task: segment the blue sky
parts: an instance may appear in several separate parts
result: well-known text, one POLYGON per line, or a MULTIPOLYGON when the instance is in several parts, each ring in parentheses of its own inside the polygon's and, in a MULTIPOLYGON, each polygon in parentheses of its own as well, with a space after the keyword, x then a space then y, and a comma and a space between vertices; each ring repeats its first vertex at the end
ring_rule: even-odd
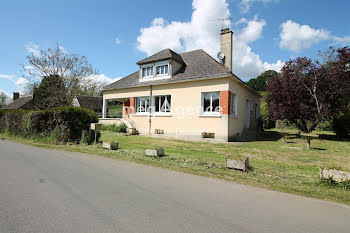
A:
POLYGON ((326 49, 330 44, 338 47, 350 45, 349 9, 350 1, 338 0, 231 0, 179 0, 175 1, 155 0, 150 1, 74 0, 35 0, 31 1, 3 0, 0 3, 0 90, 10 94, 14 91, 20 91, 26 81, 22 79, 21 64, 27 65, 26 56, 31 52, 56 46, 57 41, 68 52, 86 56, 90 63, 102 74, 95 78, 109 82, 132 73, 138 69, 136 62, 147 56, 167 47, 179 52, 202 48, 215 58, 219 48, 219 32, 222 24, 214 19, 231 17, 231 21, 225 21, 225 26, 230 26, 235 33, 233 44, 233 72, 246 81, 267 69, 279 69, 288 59, 300 56, 316 57, 318 50, 326 49))

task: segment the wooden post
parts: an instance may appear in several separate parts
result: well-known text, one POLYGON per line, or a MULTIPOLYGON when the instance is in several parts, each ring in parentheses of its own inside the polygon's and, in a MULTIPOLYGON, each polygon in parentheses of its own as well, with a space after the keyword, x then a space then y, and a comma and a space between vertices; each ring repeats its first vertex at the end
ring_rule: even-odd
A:
POLYGON ((311 138, 309 137, 307 137, 307 149, 310 150, 311 148, 310 143, 311 145, 311 138))

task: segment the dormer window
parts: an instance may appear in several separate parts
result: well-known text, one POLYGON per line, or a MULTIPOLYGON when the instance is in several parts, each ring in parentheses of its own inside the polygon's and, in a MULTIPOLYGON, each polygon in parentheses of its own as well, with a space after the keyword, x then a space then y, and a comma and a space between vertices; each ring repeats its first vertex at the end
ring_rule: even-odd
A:
POLYGON ((149 77, 153 77, 153 66, 148 66, 150 67, 146 67, 142 68, 142 77, 145 78, 149 77))
POLYGON ((156 74, 157 76, 162 75, 168 75, 168 64, 164 65, 161 65, 156 67, 156 74))

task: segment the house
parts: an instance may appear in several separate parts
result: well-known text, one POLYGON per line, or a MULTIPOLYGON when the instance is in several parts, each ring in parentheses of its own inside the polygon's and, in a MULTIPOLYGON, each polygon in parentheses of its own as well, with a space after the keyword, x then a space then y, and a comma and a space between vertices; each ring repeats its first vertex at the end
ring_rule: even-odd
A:
POLYGON ((221 30, 221 51, 218 55, 222 63, 218 62, 201 49, 178 54, 168 48, 142 60, 136 63, 140 69, 134 73, 104 87, 103 94, 103 117, 99 122, 104 123, 112 123, 111 119, 106 119, 107 101, 114 100, 123 102, 123 116, 121 120, 115 119, 114 123, 125 122, 128 127, 138 131, 142 135, 161 135, 185 139, 201 139, 208 138, 218 141, 228 141, 240 139, 247 130, 255 128, 259 114, 261 95, 249 87, 232 72, 232 38, 233 32, 228 28, 221 30))
MULTIPOLYGON (((102 115, 102 108, 103 98, 98 96, 88 96, 78 95, 73 98, 72 103, 73 106, 78 107, 89 109, 93 110, 97 115, 102 115)), ((20 97, 20 95, 18 92, 14 92, 13 95, 13 102, 3 107, 2 109, 7 110, 16 110, 14 109, 23 110, 30 110, 34 109, 33 104, 33 96, 31 95, 20 97)))
POLYGON ((72 105, 75 107, 79 107, 88 109, 92 110, 98 115, 102 115, 103 99, 102 97, 98 96, 91 96, 77 95, 73 98, 72 103, 72 105))
POLYGON ((18 92, 14 92, 13 95, 13 102, 12 102, 1 109, 8 110, 13 110, 17 109, 22 110, 28 110, 32 109, 32 103, 33 97, 32 95, 24 96, 20 97, 20 95, 18 92))

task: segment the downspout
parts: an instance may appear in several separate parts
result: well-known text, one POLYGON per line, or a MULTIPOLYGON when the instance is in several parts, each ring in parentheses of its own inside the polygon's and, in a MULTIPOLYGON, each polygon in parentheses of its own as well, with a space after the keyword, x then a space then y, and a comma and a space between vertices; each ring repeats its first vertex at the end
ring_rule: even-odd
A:
POLYGON ((152 85, 150 85, 150 99, 149 114, 149 121, 148 119, 149 127, 148 125, 149 130, 148 134, 151 135, 151 122, 152 106, 152 102, 153 98, 152 93, 152 85))

